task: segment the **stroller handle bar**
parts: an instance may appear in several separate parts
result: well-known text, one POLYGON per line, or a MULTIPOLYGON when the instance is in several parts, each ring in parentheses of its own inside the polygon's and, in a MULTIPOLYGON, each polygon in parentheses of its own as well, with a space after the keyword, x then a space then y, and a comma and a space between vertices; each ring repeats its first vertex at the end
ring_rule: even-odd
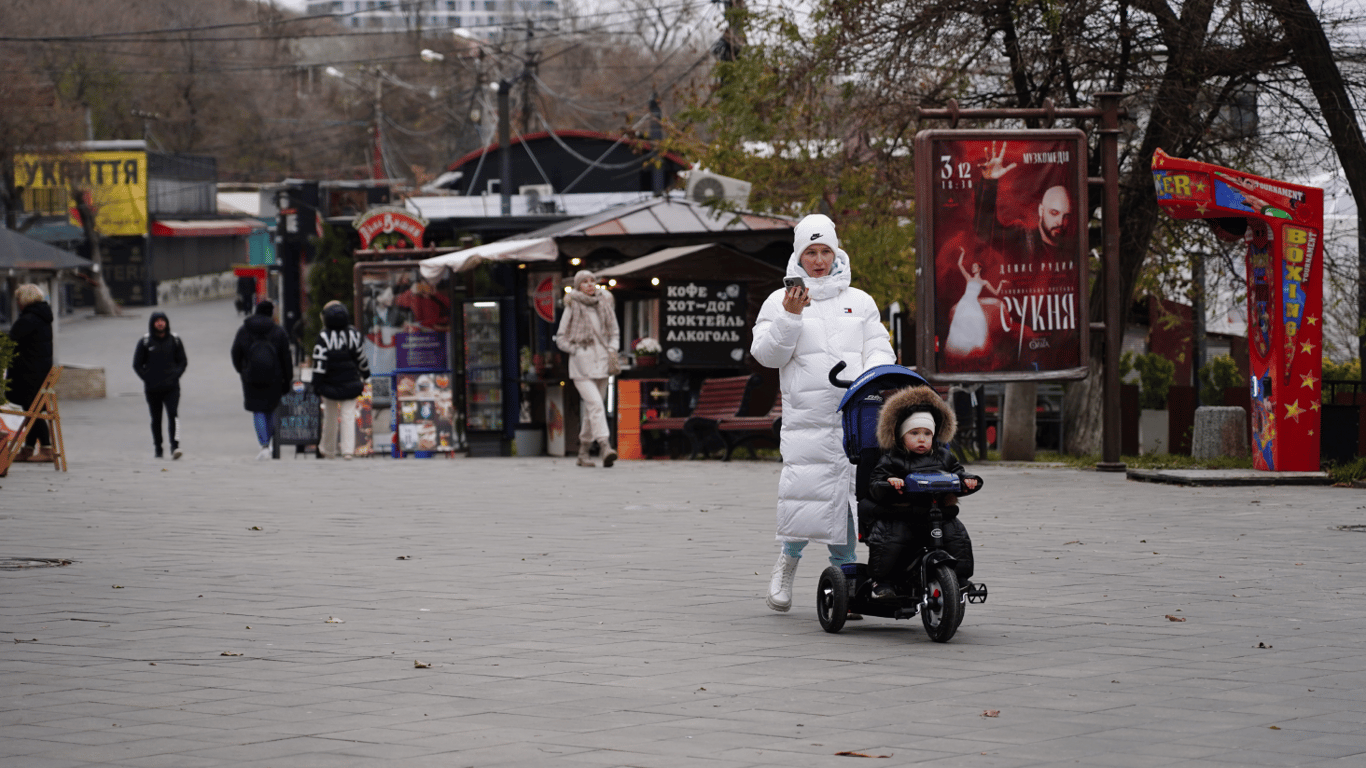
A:
POLYGON ((837 375, 848 366, 845 361, 840 361, 829 371, 829 380, 832 385, 838 388, 844 389, 848 389, 853 385, 853 380, 841 379, 837 375))

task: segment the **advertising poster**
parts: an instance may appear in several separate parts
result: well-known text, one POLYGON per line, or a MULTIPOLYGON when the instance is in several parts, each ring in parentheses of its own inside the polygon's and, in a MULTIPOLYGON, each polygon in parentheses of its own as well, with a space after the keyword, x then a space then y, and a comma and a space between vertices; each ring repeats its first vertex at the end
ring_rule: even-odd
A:
POLYGON ((360 275, 361 322, 365 338, 365 350, 373 374, 384 375, 403 369, 441 370, 449 367, 447 355, 451 310, 444 283, 433 284, 423 280, 416 266, 394 267, 364 268, 360 275))
POLYGON ((400 373, 395 375, 395 385, 397 436, 399 450, 403 452, 449 452, 458 448, 460 436, 455 431, 457 421, 454 410, 450 372, 435 372, 431 373, 400 373))
POLYGON ((1081 130, 965 131, 926 131, 917 136, 918 247, 922 278, 919 291, 919 366, 942 381, 1017 381, 1080 378, 1086 376, 1088 351, 1086 210, 1086 145, 1081 130))
POLYGON ((148 232, 147 152, 141 151, 92 150, 55 155, 15 154, 14 159, 15 186, 22 188, 24 211, 68 215, 73 226, 81 226, 70 194, 72 185, 89 190, 91 207, 94 211, 96 231, 105 236, 145 236, 148 232))
POLYGON ((738 282, 718 281, 685 281, 661 283, 661 339, 664 358, 673 366, 729 366, 742 362, 749 347, 751 329, 746 317, 747 305, 746 285, 738 282))

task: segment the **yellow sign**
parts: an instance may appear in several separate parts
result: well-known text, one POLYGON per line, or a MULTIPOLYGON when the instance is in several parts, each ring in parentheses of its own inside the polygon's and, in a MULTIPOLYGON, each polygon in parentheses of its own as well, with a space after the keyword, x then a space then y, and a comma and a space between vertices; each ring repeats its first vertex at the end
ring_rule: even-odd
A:
POLYGON ((21 187, 25 210, 50 215, 67 214, 71 223, 79 226, 80 222, 72 196, 74 188, 88 192, 95 215, 95 230, 106 236, 145 236, 148 230, 147 195, 147 154, 143 151, 97 150, 45 155, 16 153, 14 160, 15 184, 21 187))

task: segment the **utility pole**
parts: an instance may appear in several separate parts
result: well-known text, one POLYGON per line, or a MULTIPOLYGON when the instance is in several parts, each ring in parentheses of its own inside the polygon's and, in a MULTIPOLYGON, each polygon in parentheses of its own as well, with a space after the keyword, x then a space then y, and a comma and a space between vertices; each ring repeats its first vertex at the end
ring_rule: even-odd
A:
POLYGON ((387 178, 385 168, 382 138, 382 124, 383 120, 382 103, 382 78, 380 69, 376 67, 375 72, 374 117, 372 159, 371 165, 372 179, 377 180, 387 178))
POLYGON ((498 138, 500 153, 500 181, 501 215, 511 216, 511 160, 510 139, 510 92, 514 82, 502 78, 498 83, 498 138))
POLYGON ((650 98, 649 109, 651 115, 650 128, 650 137, 655 155, 652 173, 652 192, 655 197, 660 197, 664 195, 664 177, 663 156, 660 149, 663 137, 662 118, 662 109, 658 99, 658 95, 656 91, 650 98))

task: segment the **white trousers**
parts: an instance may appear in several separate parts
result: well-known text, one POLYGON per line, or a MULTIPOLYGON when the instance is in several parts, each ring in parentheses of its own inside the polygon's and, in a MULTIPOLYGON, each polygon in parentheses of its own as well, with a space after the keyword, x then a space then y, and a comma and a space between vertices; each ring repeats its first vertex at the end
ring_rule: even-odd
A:
POLYGON ((579 436, 582 449, 599 440, 610 441, 610 433, 607 421, 604 398, 606 394, 608 378, 591 379, 577 378, 573 380, 581 399, 581 427, 579 436))
POLYGON ((357 403, 355 399, 337 400, 322 397, 323 407, 323 414, 321 442, 319 449, 324 457, 330 458, 336 455, 338 439, 339 413, 341 426, 340 435, 340 452, 344 455, 353 455, 355 450, 355 426, 357 403))

